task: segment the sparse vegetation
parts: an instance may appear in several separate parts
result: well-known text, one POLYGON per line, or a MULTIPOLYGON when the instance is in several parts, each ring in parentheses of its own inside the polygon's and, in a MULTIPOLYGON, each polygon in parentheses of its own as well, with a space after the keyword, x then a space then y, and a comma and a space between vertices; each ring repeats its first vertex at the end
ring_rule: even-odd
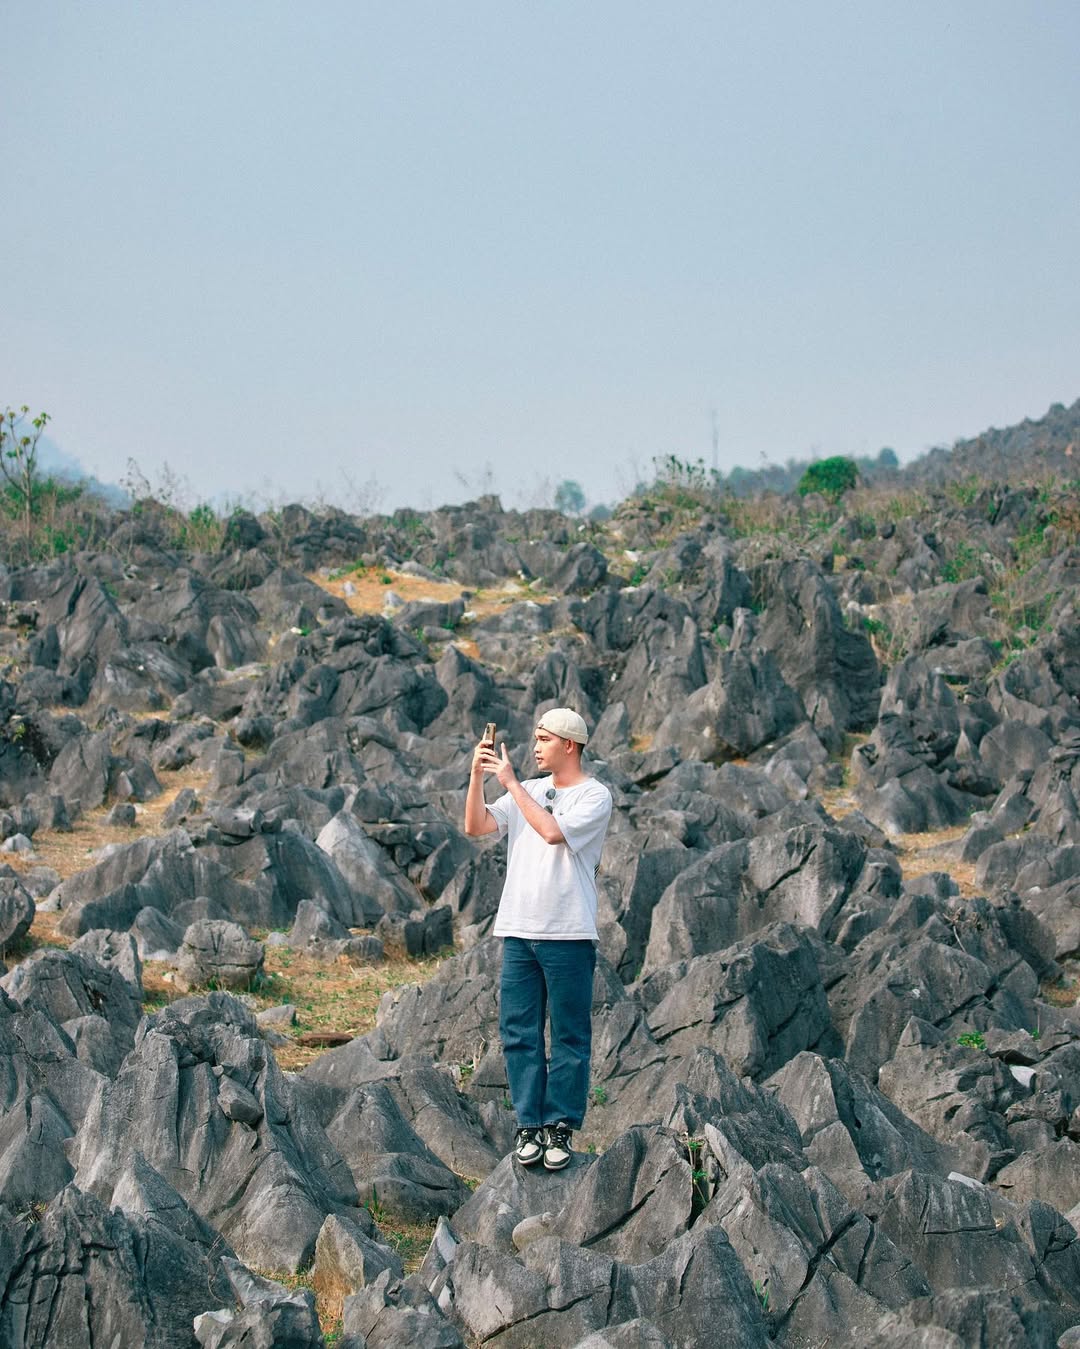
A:
POLYGON ((978 1050, 984 1050, 986 1046, 985 1038, 982 1032, 975 1031, 962 1033, 957 1038, 956 1043, 961 1046, 978 1050))

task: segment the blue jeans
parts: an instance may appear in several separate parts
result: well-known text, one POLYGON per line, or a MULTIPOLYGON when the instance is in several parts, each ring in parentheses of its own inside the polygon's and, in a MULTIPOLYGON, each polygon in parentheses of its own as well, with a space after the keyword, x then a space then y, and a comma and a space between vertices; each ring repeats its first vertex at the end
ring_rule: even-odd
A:
POLYGON ((511 1097, 520 1127, 538 1127, 564 1122, 575 1130, 582 1125, 587 1102, 591 1048, 591 1008, 596 949, 590 940, 528 940, 509 936, 504 939, 500 994, 500 1031, 511 1097), (545 1026, 550 1014, 550 1062, 545 1051, 545 1026))

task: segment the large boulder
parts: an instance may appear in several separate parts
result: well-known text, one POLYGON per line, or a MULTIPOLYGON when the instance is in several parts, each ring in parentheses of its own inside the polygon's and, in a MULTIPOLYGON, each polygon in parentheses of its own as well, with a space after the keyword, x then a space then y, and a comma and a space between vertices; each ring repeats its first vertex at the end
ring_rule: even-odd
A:
POLYGON ((251 939, 239 924, 221 920, 203 919, 191 924, 186 930, 177 957, 176 984, 184 993, 196 988, 205 988, 244 991, 250 990, 262 975, 264 955, 263 945, 251 939))
POLYGON ((653 743, 656 748, 672 747, 681 758, 720 763, 742 757, 793 730, 806 716, 801 700, 784 680, 771 652, 751 646, 722 652, 710 682, 677 700, 656 730, 653 743))
POLYGON ((801 827, 785 831, 770 830, 752 839, 721 845, 681 872, 667 889, 652 914, 651 930, 643 968, 645 974, 678 960, 686 960, 752 936, 772 922, 790 922, 813 928, 825 935, 858 882, 866 859, 866 847, 856 835, 842 829, 801 827))

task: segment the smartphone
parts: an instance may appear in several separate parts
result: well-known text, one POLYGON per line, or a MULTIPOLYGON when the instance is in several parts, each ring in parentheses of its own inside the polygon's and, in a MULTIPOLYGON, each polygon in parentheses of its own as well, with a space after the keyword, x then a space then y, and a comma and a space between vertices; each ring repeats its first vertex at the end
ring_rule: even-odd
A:
POLYGON ((496 723, 487 722, 482 740, 485 747, 494 752, 495 747, 496 727, 496 723))

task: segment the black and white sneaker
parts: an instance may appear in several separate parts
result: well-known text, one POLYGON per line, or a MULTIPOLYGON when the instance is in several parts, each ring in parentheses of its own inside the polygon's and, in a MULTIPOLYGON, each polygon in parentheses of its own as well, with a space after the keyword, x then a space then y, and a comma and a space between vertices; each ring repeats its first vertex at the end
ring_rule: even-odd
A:
POLYGON ((561 1121, 559 1124, 547 1126, 545 1130, 545 1143, 543 1153, 544 1168, 552 1171, 562 1169, 568 1165, 572 1159, 573 1154, 571 1142, 572 1131, 570 1127, 561 1121))
POLYGON ((544 1128, 528 1127, 522 1127, 517 1130, 515 1138, 514 1155, 523 1166, 533 1166, 544 1156, 545 1132, 544 1128))

